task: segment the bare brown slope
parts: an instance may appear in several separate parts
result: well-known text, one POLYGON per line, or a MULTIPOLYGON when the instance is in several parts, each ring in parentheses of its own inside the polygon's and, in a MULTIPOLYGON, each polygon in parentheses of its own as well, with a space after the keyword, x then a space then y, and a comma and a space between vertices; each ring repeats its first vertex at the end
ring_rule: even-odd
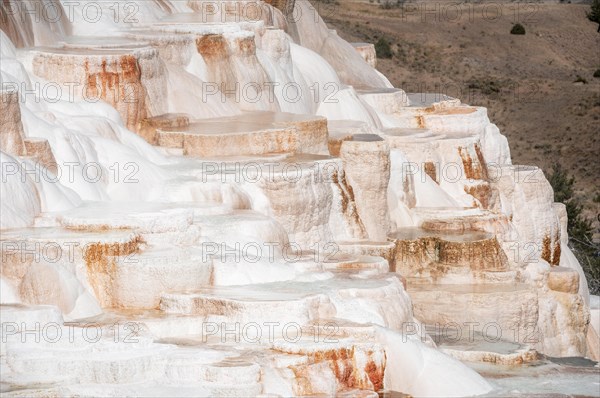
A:
POLYGON ((593 197, 600 197, 600 79, 591 77, 600 66, 600 37, 596 25, 585 18, 589 5, 561 4, 520 4, 516 3, 462 4, 458 7, 443 3, 427 2, 427 14, 423 13, 423 3, 408 4, 405 9, 385 10, 367 2, 343 1, 321 10, 327 23, 348 41, 366 41, 375 43, 382 36, 390 41, 395 55, 391 60, 380 60, 378 67, 395 85, 410 92, 425 91, 442 91, 472 104, 489 107, 490 117, 508 137, 515 163, 540 165, 547 172, 554 161, 560 161, 577 179, 576 188, 585 201, 586 214, 595 218, 600 209, 593 197), (523 23, 527 35, 517 36, 509 33, 514 22, 523 23), (579 75, 588 83, 574 83, 579 75))

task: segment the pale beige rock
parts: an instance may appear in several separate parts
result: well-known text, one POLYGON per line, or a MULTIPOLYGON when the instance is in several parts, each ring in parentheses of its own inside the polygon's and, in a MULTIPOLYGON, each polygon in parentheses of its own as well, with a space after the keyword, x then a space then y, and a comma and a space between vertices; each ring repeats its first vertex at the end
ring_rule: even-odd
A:
POLYGON ((332 233, 336 240, 351 240, 358 239, 365 240, 369 237, 364 224, 358 213, 356 199, 353 188, 349 183, 344 169, 341 160, 337 164, 338 167, 333 168, 333 172, 331 173, 330 184, 332 199, 330 217, 329 222, 332 233))
POLYGON ((148 248, 139 253, 113 258, 109 262, 106 271, 110 276, 109 295, 110 302, 103 303, 106 307, 136 309, 151 309, 158 308, 160 301, 160 293, 168 291, 181 291, 197 289, 210 284, 212 272, 212 261, 198 249, 184 249, 169 245, 162 245, 148 248), (131 288, 133 286, 144 286, 141 290, 131 288))
POLYGON ((345 342, 340 341, 336 344, 330 344, 328 348, 324 350, 317 346, 313 347, 304 347, 297 348, 290 344, 276 344, 274 349, 293 354, 305 354, 310 358, 308 362, 290 366, 295 376, 294 393, 299 396, 323 394, 333 396, 343 396, 344 392, 353 397, 361 397, 359 391, 355 390, 348 391, 349 388, 362 389, 366 391, 377 391, 383 388, 383 377, 386 365, 386 359, 385 352, 381 346, 373 344, 356 345, 350 346, 345 342), (325 383, 324 375, 328 376, 330 383, 325 383))
POLYGON ((368 89, 364 88, 362 89, 358 89, 357 92, 361 100, 365 101, 369 105, 378 112, 385 114, 393 114, 403 112, 409 104, 408 95, 403 90, 396 88, 376 88, 368 89))
POLYGON ((376 256, 384 258, 388 262, 390 271, 395 271, 394 267, 395 261, 394 257, 396 249, 396 245, 392 241, 381 242, 362 240, 356 240, 354 241, 338 241, 336 244, 340 253, 350 254, 362 256, 376 256))
POLYGON ((51 172, 56 174, 58 169, 56 160, 53 153, 48 140, 40 138, 29 137, 24 140, 25 147, 27 156, 33 157, 38 163, 47 168, 51 172))
POLYGON ((356 50, 371 67, 376 68, 377 64, 377 58, 375 49, 375 45, 370 43, 351 43, 356 50))
POLYGON ((600 360, 600 336, 595 328, 589 327, 586 337, 587 349, 588 357, 593 360, 598 361, 600 360))
POLYGON ((123 32, 123 36, 141 41, 146 42, 157 50, 161 59, 167 63, 183 66, 187 66, 196 52, 195 41, 193 35, 189 34, 183 34, 166 32, 154 30, 136 30, 123 32))
POLYGON ((282 11, 293 10, 294 6, 295 0, 265 0, 265 2, 282 11))
MULTIPOLYGON (((417 369, 430 387, 449 370, 460 369, 460 364, 438 354, 381 335, 412 325, 440 324, 442 328, 458 326, 464 337, 471 325, 493 340, 497 337, 533 344, 538 351, 551 356, 598 355, 597 328, 588 326, 590 315, 579 286, 584 284, 570 258, 558 263, 567 242, 565 208, 553 203, 553 192, 539 169, 512 166, 506 140, 489 120, 486 110, 440 94, 408 94, 392 87, 374 68, 376 58, 373 45, 349 45, 317 18, 310 20, 308 1, 298 0, 301 20, 286 22, 295 1, 226 0, 221 2, 195 0, 187 2, 144 2, 139 25, 118 25, 119 37, 64 38, 59 47, 23 51, 28 70, 45 80, 62 84, 75 81, 119 111, 125 125, 159 148, 153 148, 119 128, 112 128, 120 142, 109 142, 103 131, 77 131, 78 122, 64 136, 78 154, 103 146, 98 157, 153 159, 161 191, 146 202, 85 201, 76 208, 42 213, 46 201, 54 199, 48 186, 24 190, 17 173, 12 176, 6 210, 17 209, 0 236, 2 263, 1 286, 16 287, 7 300, 26 304, 1 308, 10 321, 55 321, 58 329, 86 330, 92 316, 103 335, 99 342, 77 341, 22 343, 20 331, 0 343, 0 365, 9 395, 138 396, 200 396, 280 395, 375 396, 385 381, 396 381, 417 369), (297 343, 268 339, 265 332, 257 344, 205 333, 207 324, 230 331, 266 321, 295 326, 305 334, 297 343), (341 83, 334 102, 323 105, 320 93, 297 104, 281 103, 281 92, 265 88, 267 83, 298 83, 308 90, 325 81, 341 83), (273 258, 238 258, 240 247, 265 248, 274 245, 273 258), (135 325, 135 343, 125 344, 113 335, 129 324, 135 325), (320 341, 328 322, 334 322, 336 343, 320 341), (51 262, 34 254, 53 257, 66 250, 76 243, 72 257, 51 262), (315 113, 365 120, 328 121, 315 113), (206 102, 205 82, 219 90, 206 102), (292 246, 296 260, 285 259, 283 247, 292 246), (401 169, 412 162, 418 169, 414 174, 401 169), (45 312, 27 305, 55 305, 45 312), (403 358, 409 366, 393 365, 393 358, 403 358), (16 204, 33 201, 30 211, 16 204), (14 229, 35 222, 36 228, 14 229), (207 249, 218 244, 220 252, 207 249)), ((64 122, 59 113, 89 118, 87 104, 21 104, 13 93, 0 116, 2 150, 16 156, 6 161, 36 161, 49 169, 56 163, 48 142, 24 137, 18 107, 30 105, 27 113, 50 125, 64 122)), ((511 365, 536 360, 536 351, 501 352, 464 349, 446 350, 456 358, 511 365)), ((16 60, 8 70, 26 78, 28 72, 16 60)), ((474 375, 471 380, 481 394, 488 386, 474 375)), ((33 118, 23 125, 38 127, 33 118)))
POLYGON ((24 160, 16 156, 14 157, 0 150, 0 164, 2 168, 2 178, 0 184, 0 210, 2 214, 0 218, 0 229, 16 228, 25 227, 33 225, 35 219, 43 209, 42 200, 39 189, 39 185, 35 183, 35 178, 28 177, 26 173, 25 167, 28 167, 24 160))
POLYGON ((24 135, 21 119, 21 114, 19 106, 19 93, 2 90, 0 93, 0 150, 15 156, 25 155, 25 146, 23 141, 24 135))
POLYGON ((84 49, 75 47, 55 48, 42 48, 35 50, 32 61, 33 73, 40 77, 66 87, 66 84, 76 83, 74 94, 77 98, 92 102, 102 99, 119 111, 125 125, 132 130, 136 129, 140 121, 150 116, 164 114, 166 110, 166 81, 165 68, 158 56, 158 51, 150 47, 130 46, 104 48, 84 49))
POLYGON ((232 31, 226 28, 222 31, 202 31, 201 27, 188 27, 175 25, 166 29, 175 29, 175 31, 194 34, 196 43, 196 49, 206 64, 205 74, 202 78, 216 87, 224 97, 236 103, 242 110, 251 111, 276 111, 280 109, 272 91, 267 73, 257 58, 256 49, 255 32, 242 30, 238 27, 232 31))
POLYGON ((387 201, 387 191, 390 175, 389 147, 385 141, 376 135, 367 135, 363 136, 355 135, 352 140, 344 141, 341 147, 340 156, 343 161, 347 181, 353 190, 358 214, 367 232, 369 239, 374 240, 385 240, 389 231, 390 223, 387 201))
POLYGON ((461 333, 468 333, 469 323, 473 324, 476 331, 481 332, 491 340, 500 337, 506 340, 524 343, 530 343, 529 338, 538 341, 546 337, 536 327, 538 320, 539 309, 536 291, 525 284, 508 284, 441 285, 409 285, 408 291, 413 301, 415 317, 425 324, 433 325, 438 324, 443 328, 458 328, 461 333))
POLYGON ((574 270, 568 268, 562 267, 553 267, 548 274, 548 287, 552 290, 565 293, 577 294, 579 290, 579 274, 574 270))
POLYGON ((600 308, 595 307, 590 309, 590 323, 588 328, 586 337, 588 357, 593 360, 600 361, 600 308))
POLYGON ((263 168, 262 177, 256 185, 260 187, 268 199, 270 206, 269 212, 282 224, 289 235, 291 241, 303 248, 325 247, 332 244, 334 239, 329 222, 332 209, 332 190, 331 183, 336 172, 342 168, 339 160, 325 156, 309 155, 300 154, 286 159, 273 165, 268 165, 263 168))
POLYGON ((447 232, 433 232, 416 228, 404 228, 391 235, 396 245, 394 262, 396 271, 408 278, 414 277, 429 278, 434 281, 444 279, 454 270, 463 268, 474 274, 480 271, 500 272, 508 270, 508 263, 507 258, 496 237, 491 234, 472 232, 457 233, 447 232))
MULTIPOLYGON (((157 132, 158 129, 170 130, 173 129, 183 129, 189 127, 189 117, 185 114, 166 114, 144 119, 140 121, 139 126, 137 130, 139 135, 143 137, 148 143, 155 145, 159 144, 159 138, 157 132)), ((170 143, 166 142, 164 146, 170 147, 170 143)))
POLYGON ((561 225, 554 207, 554 196, 552 188, 539 168, 526 166, 497 166, 490 174, 490 180, 494 188, 498 190, 501 200, 503 213, 508 216, 519 235, 519 261, 525 260, 525 245, 535 245, 534 253, 527 256, 542 259, 553 265, 558 265, 560 261, 561 247, 561 225))
POLYGON ((538 340, 537 349, 547 355, 560 357, 573 356, 584 356, 586 352, 586 337, 591 313, 580 295, 548 290, 548 292, 541 291, 538 295, 539 315, 536 329, 543 337, 538 340))
POLYGON ((253 112, 225 118, 207 119, 196 121, 187 126, 166 126, 157 128, 158 142, 161 146, 183 148, 185 154, 189 156, 214 158, 224 156, 253 155, 260 155, 272 153, 302 153, 325 154, 327 150, 327 123, 324 117, 271 112, 253 112))

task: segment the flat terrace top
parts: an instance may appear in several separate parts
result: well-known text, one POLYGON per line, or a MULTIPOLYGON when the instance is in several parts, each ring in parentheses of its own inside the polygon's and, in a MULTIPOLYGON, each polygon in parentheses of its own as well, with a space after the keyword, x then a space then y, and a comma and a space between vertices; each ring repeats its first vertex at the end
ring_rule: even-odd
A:
POLYGON ((57 43, 65 48, 105 49, 112 48, 140 48, 149 46, 149 43, 134 39, 120 36, 67 36, 57 43))
POLYGON ((354 290, 377 295, 377 292, 390 286, 396 286, 398 282, 389 277, 374 277, 370 279, 355 279, 338 276, 322 281, 303 282, 293 281, 277 282, 253 285, 208 287, 194 291, 170 294, 174 297, 205 298, 213 298, 219 300, 227 300, 247 302, 265 302, 298 300, 320 294, 328 294, 341 290, 354 290))
POLYGON ((409 100, 410 107, 429 107, 435 104, 440 104, 445 102, 456 103, 457 106, 460 102, 457 98, 450 97, 444 94, 436 93, 406 93, 409 100))
POLYGON ((499 294, 521 292, 526 293, 535 294, 535 290, 530 286, 524 283, 501 283, 493 283, 483 284, 409 284, 407 289, 409 293, 424 292, 442 292, 446 294, 499 294))
POLYGON ((254 36, 254 32, 243 30, 240 25, 247 24, 258 24, 258 22, 243 22, 239 23, 229 22, 218 23, 214 22, 208 22, 201 14, 191 13, 183 14, 172 14, 154 23, 148 27, 166 31, 183 33, 224 35, 235 34, 244 37, 254 36))
POLYGON ((372 142, 383 141, 385 140, 378 135, 374 134, 355 134, 354 136, 353 134, 351 141, 362 142, 372 142))
POLYGON ((116 55, 114 56, 130 55, 138 51, 149 51, 154 49, 147 43, 137 44, 133 44, 126 46, 120 46, 116 45, 107 47, 93 46, 88 47, 83 45, 77 46, 55 47, 35 47, 30 51, 40 54, 54 55, 77 56, 86 57, 116 55))
POLYGON ((312 122, 314 121, 326 123, 326 119, 319 116, 278 112, 245 112, 239 115, 218 118, 204 119, 194 121, 187 126, 166 129, 161 129, 162 132, 167 133, 172 132, 176 133, 195 134, 200 134, 204 135, 237 134, 249 133, 268 130, 279 130, 292 127, 298 123, 312 122))
POLYGON ((473 113, 478 109, 474 107, 465 106, 461 105, 461 106, 437 110, 434 113, 437 115, 450 115, 469 114, 473 113))
POLYGON ((353 136, 360 135, 378 135, 383 131, 368 125, 366 122, 361 121, 347 120, 327 120, 328 128, 328 137, 330 141, 335 140, 348 139, 353 136))
POLYGON ((433 237, 452 242, 474 242, 488 240, 495 238, 493 234, 479 231, 451 232, 453 231, 445 232, 431 231, 416 227, 399 228, 395 233, 388 235, 392 238, 402 240, 416 240, 422 238, 433 237))
POLYGON ((144 226, 157 227, 161 225, 166 226, 172 226, 191 221, 194 216, 209 214, 222 214, 230 211, 222 205, 213 203, 197 203, 193 202, 181 203, 135 202, 84 202, 81 206, 61 213, 57 213, 62 225, 71 228, 76 227, 76 229, 93 228, 104 230, 109 229, 134 229, 144 226))
POLYGON ((409 138, 424 138, 433 137, 435 134, 431 130, 424 128, 402 128, 396 127, 394 128, 390 128, 382 129, 383 134, 387 136, 394 137, 409 138))
POLYGON ((361 95, 366 94, 404 94, 404 91, 398 88, 376 87, 363 87, 359 88, 356 88, 356 90, 357 94, 361 95))
POLYGON ((163 30, 158 30, 146 27, 142 28, 134 28, 121 31, 119 33, 124 39, 135 40, 139 40, 138 37, 146 37, 150 40, 154 40, 158 38, 178 39, 183 42, 192 40, 193 36, 189 34, 170 32, 163 30))
POLYGON ((461 217, 474 216, 481 217, 491 215, 495 214, 494 213, 475 207, 428 207, 418 206, 414 208, 417 214, 421 216, 431 216, 437 219, 453 219, 457 217, 461 217))
POLYGON ((0 236, 0 242, 17 242, 21 241, 34 242, 68 242, 73 241, 80 242, 128 242, 136 238, 136 234, 130 229, 119 229, 103 231, 82 231, 74 230, 58 227, 39 227, 35 228, 24 228, 3 230, 0 236))

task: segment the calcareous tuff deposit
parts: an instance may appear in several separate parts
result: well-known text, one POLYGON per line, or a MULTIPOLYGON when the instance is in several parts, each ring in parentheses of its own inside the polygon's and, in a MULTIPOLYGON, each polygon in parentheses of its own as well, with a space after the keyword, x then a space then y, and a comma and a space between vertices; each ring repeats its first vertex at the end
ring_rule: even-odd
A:
POLYGON ((512 164, 507 140, 482 109, 438 93, 404 93, 377 71, 373 45, 346 42, 328 28, 308 0, 267 1, 143 0, 112 2, 41 0, 5 0, 0 6, 0 159, 1 163, 0 390, 7 396, 324 396, 377 397, 376 392, 391 391, 418 396, 464 396, 512 392, 506 378, 552 378, 551 387, 580 380, 576 392, 593 396, 598 368, 589 367, 562 378, 549 375, 561 366, 545 357, 585 357, 598 360, 598 303, 589 295, 586 279, 567 243, 565 206, 553 202, 553 190, 539 168, 512 164))

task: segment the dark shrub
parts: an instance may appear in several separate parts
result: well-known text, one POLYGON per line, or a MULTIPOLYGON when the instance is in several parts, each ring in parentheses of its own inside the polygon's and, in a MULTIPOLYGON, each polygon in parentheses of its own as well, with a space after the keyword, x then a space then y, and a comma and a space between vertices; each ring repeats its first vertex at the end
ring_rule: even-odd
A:
POLYGON ((597 243, 593 241, 593 232, 592 221, 583 215, 583 208, 575 194, 574 185, 575 179, 567 174, 558 162, 554 166, 548 179, 554 190, 554 201, 565 203, 568 219, 567 227, 569 238, 569 246, 577 258, 585 274, 591 294, 596 294, 600 293, 600 247, 597 243))
POLYGON ((514 35, 525 35, 525 28, 519 23, 518 23, 514 25, 511 30, 510 33, 514 35))
POLYGON ((593 0, 592 2, 590 11, 586 13, 587 18, 591 21, 593 22, 600 23, 600 0, 593 0))
POLYGON ((378 58, 385 59, 393 58, 392 57, 393 55, 390 44, 385 38, 380 38, 375 45, 376 54, 378 58))

